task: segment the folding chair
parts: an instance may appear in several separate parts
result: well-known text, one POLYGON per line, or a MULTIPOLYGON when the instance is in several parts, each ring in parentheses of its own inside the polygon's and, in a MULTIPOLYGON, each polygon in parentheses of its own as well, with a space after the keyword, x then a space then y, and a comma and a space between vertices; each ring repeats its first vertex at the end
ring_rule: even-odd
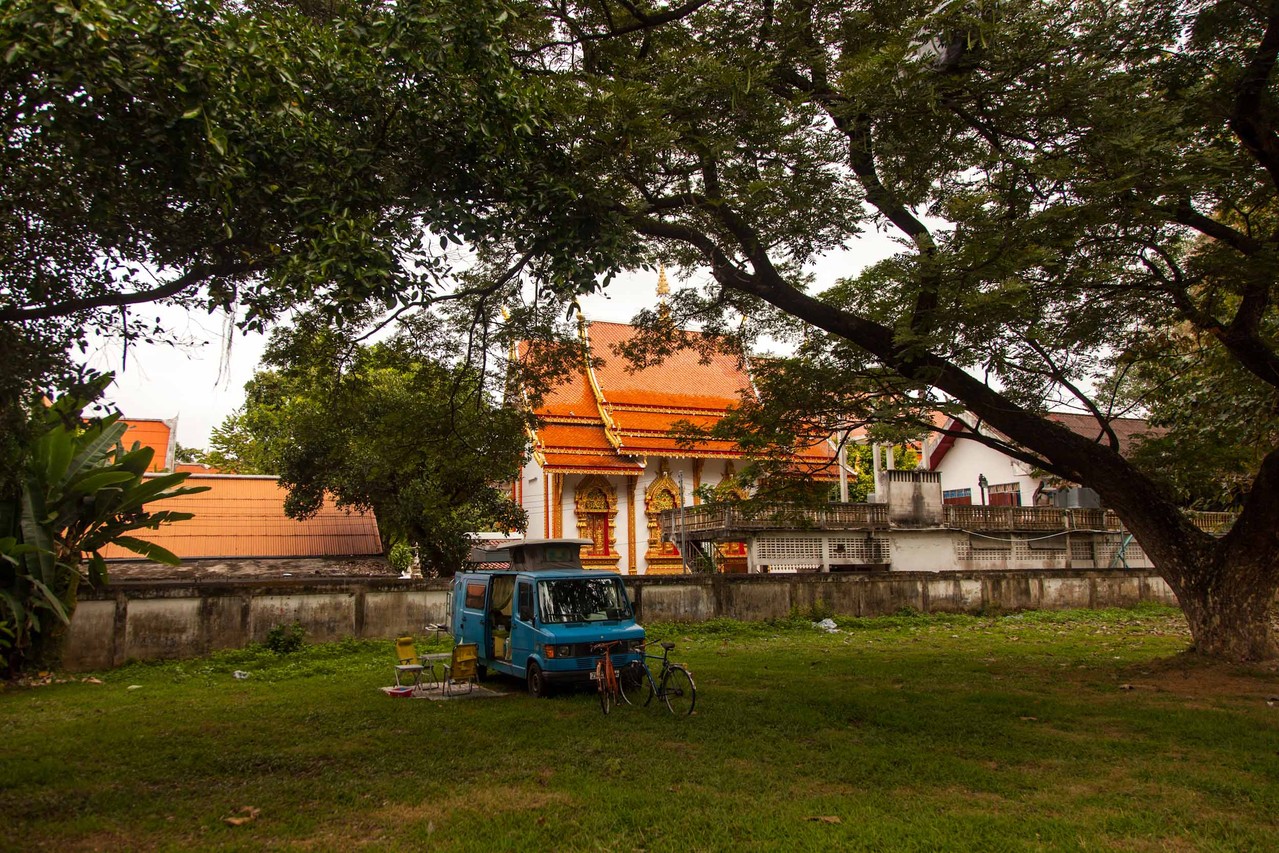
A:
MULTIPOLYGON (((428 669, 422 663, 418 654, 415 649, 413 636, 397 637, 396 646, 396 658, 395 673, 396 687, 401 686, 401 676, 411 674, 413 678, 413 687, 420 690, 423 671, 428 669)), ((433 667, 429 670, 433 681, 435 679, 433 667)))
POLYGON ((457 644, 453 649, 451 661, 442 665, 444 669, 443 690, 445 695, 449 695, 450 685, 456 686, 465 682, 468 686, 468 694, 473 689, 478 677, 478 645, 474 643, 457 644))

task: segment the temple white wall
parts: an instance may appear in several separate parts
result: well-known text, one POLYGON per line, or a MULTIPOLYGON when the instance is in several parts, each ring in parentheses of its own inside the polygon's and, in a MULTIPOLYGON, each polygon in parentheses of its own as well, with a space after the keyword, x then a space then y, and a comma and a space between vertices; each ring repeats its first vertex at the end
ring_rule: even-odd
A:
MULTIPOLYGON (((704 460, 699 480, 694 476, 695 460, 686 458, 650 458, 646 467, 637 480, 631 505, 626 476, 604 477, 617 496, 617 512, 613 529, 615 547, 620 556, 617 567, 624 573, 645 574, 649 568, 645 555, 650 546, 648 525, 645 513, 645 493, 662 475, 662 464, 678 487, 682 474, 684 506, 693 506, 695 482, 716 486, 726 475, 727 460, 716 459, 704 460), (627 517, 628 511, 634 519, 634 563, 631 562, 632 543, 627 517)), ((532 538, 550 538, 556 535, 556 502, 551 475, 531 458, 524 466, 517 492, 518 501, 529 515, 527 535, 532 538)), ((565 474, 558 507, 559 535, 572 538, 580 536, 575 498, 578 486, 589 475, 565 474)))

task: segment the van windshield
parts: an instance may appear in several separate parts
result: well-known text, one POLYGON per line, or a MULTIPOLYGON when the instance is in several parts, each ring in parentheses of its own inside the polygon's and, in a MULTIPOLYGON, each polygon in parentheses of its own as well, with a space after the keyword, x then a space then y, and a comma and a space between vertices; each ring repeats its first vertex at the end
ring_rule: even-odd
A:
POLYGON ((538 585, 541 620, 547 623, 560 623, 614 620, 632 617, 632 612, 624 592, 620 579, 613 577, 581 578, 541 581, 538 585))

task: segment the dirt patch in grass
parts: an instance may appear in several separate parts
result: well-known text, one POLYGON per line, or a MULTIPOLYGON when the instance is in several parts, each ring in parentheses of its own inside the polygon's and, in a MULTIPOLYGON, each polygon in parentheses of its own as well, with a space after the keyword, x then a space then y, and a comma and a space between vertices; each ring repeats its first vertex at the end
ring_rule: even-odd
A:
POLYGON ((388 841, 388 828, 393 827, 401 840, 410 828, 414 828, 425 850, 432 835, 463 814, 480 814, 487 820, 496 820, 502 816, 526 812, 544 811, 549 808, 573 803, 574 799, 569 794, 519 786, 474 787, 466 792, 439 798, 427 799, 419 803, 396 803, 353 817, 348 814, 342 815, 311 836, 290 842, 304 849, 329 850, 352 846, 359 847, 383 847, 388 841))
POLYGON ((1265 700, 1279 695, 1279 664, 1250 668, 1226 664, 1200 657, 1191 652, 1173 657, 1151 661, 1140 666, 1122 671, 1121 688, 1135 691, 1156 691, 1169 693, 1185 699, 1204 699, 1235 698, 1245 700, 1265 700))
POLYGON ((133 850, 152 850, 157 848, 157 844, 135 835, 128 835, 118 832, 103 831, 83 838, 57 842, 46 846, 44 840, 36 841, 30 849, 57 849, 63 851, 108 851, 133 850))
POLYGON ((378 810, 376 823, 394 825, 402 823, 417 823, 440 818, 458 811, 469 811, 487 815, 543 810, 552 805, 570 805, 574 799, 566 793, 539 788, 512 786, 476 787, 464 795, 456 795, 415 804, 406 803, 396 804, 378 810))

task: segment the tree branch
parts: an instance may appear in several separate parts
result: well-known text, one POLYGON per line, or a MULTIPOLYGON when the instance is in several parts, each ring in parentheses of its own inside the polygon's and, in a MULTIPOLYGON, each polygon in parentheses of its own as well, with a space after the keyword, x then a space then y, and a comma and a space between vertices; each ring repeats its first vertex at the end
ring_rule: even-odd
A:
POLYGON ((1273 185, 1279 189, 1279 135, 1264 113, 1262 101, 1268 90, 1270 77, 1279 56, 1279 2, 1270 2, 1265 30, 1237 85, 1234 109, 1229 121, 1231 129, 1257 161, 1269 174, 1273 185))
POLYGON ((1201 213, 1194 208, 1189 199, 1182 199, 1173 210, 1155 208, 1174 221, 1192 228, 1205 235, 1228 245, 1247 256, 1255 254, 1263 248, 1264 244, 1252 237, 1201 213))
POLYGON ((1066 378, 1064 374, 1056 364, 1047 350, 1036 341, 1029 337, 1024 337, 1026 344, 1041 357, 1048 366, 1050 378, 1059 383, 1072 393, 1089 411, 1098 423, 1102 432, 1106 437, 1112 449, 1119 451, 1120 443, 1118 438, 1105 415, 1098 409, 1094 402, 1073 383, 1066 378))
POLYGON ((1150 246, 1151 250, 1161 255, 1173 271, 1173 279, 1169 279, 1144 255, 1139 260, 1162 282, 1178 310, 1196 328, 1216 338, 1250 373, 1273 387, 1279 388, 1279 354, 1263 340, 1260 334, 1260 320, 1265 307, 1269 304, 1268 294, 1257 295, 1256 288, 1269 286, 1264 282, 1253 283, 1248 287, 1232 322, 1228 326, 1197 305, 1181 277, 1179 268, 1158 246, 1150 246))
POLYGON ((109 307, 121 307, 173 297, 188 289, 214 278, 257 271, 267 268, 267 263, 240 263, 224 261, 216 263, 199 263, 182 276, 162 286, 148 290, 125 293, 101 294, 97 296, 72 299, 57 303, 35 307, 15 307, 0 309, 0 322, 17 322, 46 319, 70 315, 83 311, 109 307))
POLYGON ((524 55, 532 55, 552 47, 573 47, 588 42, 605 40, 655 28, 664 24, 673 22, 691 14, 708 4, 712 0, 690 0, 682 5, 659 13, 649 14, 641 14, 629 4, 625 4, 635 19, 633 23, 620 26, 611 26, 603 32, 585 32, 564 14, 559 17, 579 34, 573 39, 547 42, 526 50, 515 52, 524 55))

